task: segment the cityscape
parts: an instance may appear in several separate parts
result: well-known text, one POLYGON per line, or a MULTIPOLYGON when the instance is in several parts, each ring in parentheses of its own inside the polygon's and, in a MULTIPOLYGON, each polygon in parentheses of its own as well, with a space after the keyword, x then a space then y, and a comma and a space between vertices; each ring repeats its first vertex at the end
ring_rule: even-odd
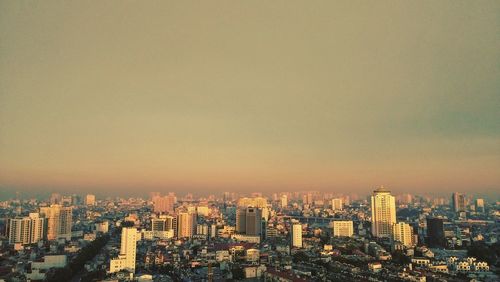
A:
POLYGON ((154 1, 103 0, 64 1, 0 0, 0 282, 303 282, 344 281, 377 282, 500 282, 500 0, 443 0, 437 1, 282 0, 154 1))
POLYGON ((0 202, 0 229, 2 236, 0 279, 9 281, 299 281, 498 281, 498 267, 500 202, 487 201, 460 193, 454 193, 448 198, 433 198, 410 194, 393 195, 388 188, 378 187, 368 197, 312 191, 272 193, 269 197, 259 193, 241 196, 232 192, 196 198, 190 193, 181 196, 153 192, 144 198, 98 198, 92 194, 82 195, 53 193, 48 199, 16 199, 0 202))

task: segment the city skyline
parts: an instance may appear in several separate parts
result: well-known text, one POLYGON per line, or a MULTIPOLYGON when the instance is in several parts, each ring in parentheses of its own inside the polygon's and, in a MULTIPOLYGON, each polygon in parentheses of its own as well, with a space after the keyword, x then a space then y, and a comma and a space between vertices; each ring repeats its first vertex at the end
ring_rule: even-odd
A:
POLYGON ((497 1, 474 2, 456 1, 405 3, 322 2, 317 5, 297 2, 255 3, 226 2, 222 5, 184 1, 180 3, 121 3, 117 5, 100 2, 61 3, 50 1, 35 5, 2 1, 0 9, 0 197, 10 198, 17 192, 34 195, 55 192, 135 195, 147 191, 208 193, 266 191, 314 191, 368 194, 373 188, 383 185, 398 193, 417 191, 422 194, 459 192, 484 194, 496 198, 500 189, 500 105, 498 11, 500 7, 497 1))

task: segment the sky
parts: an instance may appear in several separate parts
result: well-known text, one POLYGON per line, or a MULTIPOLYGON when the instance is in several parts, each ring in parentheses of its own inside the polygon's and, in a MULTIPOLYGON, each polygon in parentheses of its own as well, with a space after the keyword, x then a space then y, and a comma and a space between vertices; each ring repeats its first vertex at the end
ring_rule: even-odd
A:
POLYGON ((0 1, 0 188, 36 193, 42 191, 132 193, 147 191, 201 192, 214 191, 281 191, 316 190, 328 192, 368 192, 382 184, 397 192, 407 192, 500 191, 500 1, 101 1, 0 1))

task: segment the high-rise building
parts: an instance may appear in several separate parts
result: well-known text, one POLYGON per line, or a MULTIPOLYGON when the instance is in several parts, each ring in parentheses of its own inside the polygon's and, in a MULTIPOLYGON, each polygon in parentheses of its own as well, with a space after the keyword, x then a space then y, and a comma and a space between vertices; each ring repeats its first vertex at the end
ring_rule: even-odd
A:
POLYGON ((483 199, 480 198, 476 199, 475 203, 476 211, 482 213, 486 212, 485 211, 484 199, 483 199))
POLYGON ((456 212, 462 212, 466 211, 466 199, 465 195, 460 193, 454 192, 452 195, 451 204, 452 202, 452 209, 456 212))
POLYGON ((354 232, 353 231, 353 221, 348 221, 344 220, 342 221, 333 221, 333 236, 336 237, 352 237, 354 232))
POLYGON ((176 196, 172 193, 168 194, 170 195, 164 196, 157 196, 153 197, 153 200, 154 212, 163 213, 173 213, 174 211, 174 207, 176 200, 176 196))
POLYGON ((238 208, 236 212, 236 232, 252 236, 258 236, 262 235, 262 209, 254 207, 248 207, 246 208, 238 208))
POLYGON ((14 218, 9 220, 8 231, 8 235, 9 243, 12 244, 20 243, 24 245, 36 243, 43 239, 44 229, 44 218, 41 218, 38 213, 30 213, 28 217, 22 217, 14 218))
POLYGON ((85 204, 89 206, 94 206, 96 204, 96 200, 95 195, 91 194, 87 194, 85 198, 85 204))
POLYGON ((393 240, 401 243, 406 247, 410 247, 414 245, 414 242, 413 229, 408 223, 400 222, 393 225, 393 240))
POLYGON ((396 215, 395 198, 391 195, 389 190, 385 189, 384 187, 380 187, 374 191, 371 197, 372 225, 371 229, 373 237, 386 238, 391 238, 392 232, 392 227, 395 222, 396 224, 396 215))
POLYGON ((171 216, 166 215, 162 215, 157 218, 152 218, 152 231, 165 231, 174 229, 174 224, 173 226, 174 220, 175 219, 171 216))
POLYGON ((179 212, 177 216, 177 237, 180 238, 190 238, 194 235, 196 231, 197 219, 197 214, 194 212, 179 212))
POLYGON ((292 247, 301 248, 302 248, 302 225, 299 223, 294 223, 292 226, 292 231, 291 235, 292 239, 292 247))
POLYGON ((246 208, 238 208, 236 211, 236 230, 235 230, 237 233, 244 234, 246 229, 246 208))
POLYGON ((71 240, 72 216, 72 211, 71 207, 64 207, 60 205, 52 205, 49 207, 40 207, 40 215, 46 218, 47 224, 47 240, 53 240, 63 238, 67 240, 71 240))
POLYGON ((335 198, 331 200, 332 208, 332 210, 336 211, 338 210, 342 210, 343 208, 343 202, 342 198, 335 198))
POLYGON ((122 229, 121 240, 121 244, 120 253, 118 257, 110 261, 110 272, 112 273, 117 272, 123 270, 127 270, 131 272, 135 272, 136 260, 136 245, 138 237, 138 233, 136 228, 132 227, 125 227, 122 229))
POLYGON ((283 196, 282 194, 280 199, 281 207, 282 208, 286 208, 288 205, 288 199, 287 195, 283 194, 283 196))
POLYGON ((444 220, 441 218, 427 218, 426 223, 427 221, 427 244, 431 247, 445 247, 446 243, 445 239, 444 220))

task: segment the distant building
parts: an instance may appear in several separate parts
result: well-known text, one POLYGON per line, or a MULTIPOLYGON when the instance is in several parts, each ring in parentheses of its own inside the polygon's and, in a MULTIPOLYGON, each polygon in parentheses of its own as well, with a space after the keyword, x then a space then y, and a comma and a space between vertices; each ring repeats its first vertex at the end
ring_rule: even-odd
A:
POLYGON ((456 212, 462 212, 466 211, 466 199, 465 195, 460 193, 454 192, 452 195, 452 202, 451 200, 452 205, 452 209, 456 212))
POLYGON ((427 244, 431 247, 440 247, 444 248, 446 245, 444 223, 443 219, 439 218, 427 218, 426 223, 427 221, 427 244))
POLYGON ((136 246, 138 233, 136 228, 132 227, 125 227, 122 229, 121 240, 121 244, 120 253, 118 257, 110 261, 110 272, 112 273, 117 272, 123 270, 127 270, 131 272, 135 272, 136 262, 136 246))
POLYGON ((96 204, 96 200, 95 195, 91 194, 87 194, 85 198, 85 204, 88 206, 94 206, 96 204))
POLYGON ((43 239, 44 231, 44 218, 41 218, 38 213, 30 213, 28 217, 20 217, 9 220, 9 224, 8 233, 9 244, 14 244, 19 243, 24 245, 37 243, 39 241, 43 239))
POLYGON ((280 200, 281 208, 286 208, 288 205, 288 199, 287 195, 283 194, 285 195, 281 195, 281 196, 280 200))
POLYGON ((331 200, 332 210, 336 211, 339 210, 343 210, 343 199, 341 198, 335 198, 331 200))
POLYGON ((302 248, 302 225, 298 223, 294 223, 292 226, 292 230, 291 234, 292 240, 292 247, 301 248, 302 248))
POLYGON ((484 199, 479 198, 477 199, 476 199, 475 203, 476 211, 482 213, 486 212, 485 211, 485 208, 484 199))
POLYGON ((108 233, 109 229, 109 222, 107 221, 104 221, 100 222, 96 222, 94 226, 95 230, 95 232, 106 233, 108 233))
POLYGON ((333 236, 336 237, 352 237, 353 235, 353 221, 333 221, 333 236))
POLYGON ((243 234, 254 236, 262 236, 262 209, 254 207, 248 207, 246 208, 238 208, 236 212, 236 232, 243 234))
POLYGON ((386 238, 390 238, 392 234, 392 227, 396 222, 396 215, 395 198, 391 195, 389 190, 385 189, 384 187, 380 187, 374 191, 371 197, 372 225, 371 230, 374 237, 386 238))
POLYGON ((402 243, 405 247, 410 247, 414 245, 414 241, 413 230, 412 226, 407 223, 401 222, 400 222, 393 225, 393 239, 394 241, 402 243))
POLYGON ((171 193, 171 194, 161 197, 163 196, 154 196, 153 199, 153 211, 159 213, 173 213, 176 200, 176 199, 175 195, 171 193))
POLYGON ((61 238, 63 238, 67 240, 71 240, 72 218, 72 207, 64 207, 60 205, 52 205, 49 207, 40 207, 40 215, 46 218, 47 222, 47 240, 55 240, 61 238))

